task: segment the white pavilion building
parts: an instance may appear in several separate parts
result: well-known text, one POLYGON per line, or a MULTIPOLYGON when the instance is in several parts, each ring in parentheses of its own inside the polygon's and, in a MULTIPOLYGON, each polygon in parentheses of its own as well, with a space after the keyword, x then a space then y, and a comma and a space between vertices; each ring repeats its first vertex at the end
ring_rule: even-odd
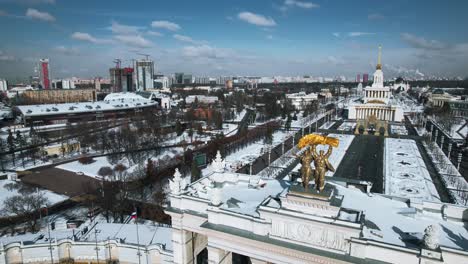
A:
POLYGON ((379 52, 378 63, 373 78, 373 84, 364 88, 364 97, 363 99, 364 103, 350 104, 348 108, 348 119, 354 119, 361 120, 366 119, 371 116, 375 116, 378 120, 396 122, 402 122, 404 118, 403 111, 399 105, 392 103, 392 97, 391 88, 387 86, 384 86, 384 80, 381 61, 381 47, 379 47, 379 52))

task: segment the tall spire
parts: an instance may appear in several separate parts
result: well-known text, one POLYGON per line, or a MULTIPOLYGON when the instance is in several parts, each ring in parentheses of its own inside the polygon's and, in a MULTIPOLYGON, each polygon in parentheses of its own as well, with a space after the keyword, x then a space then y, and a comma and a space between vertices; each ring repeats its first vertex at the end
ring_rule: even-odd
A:
POLYGON ((380 44, 379 46, 378 61, 376 68, 377 70, 381 70, 382 69, 381 58, 381 52, 382 48, 380 44))

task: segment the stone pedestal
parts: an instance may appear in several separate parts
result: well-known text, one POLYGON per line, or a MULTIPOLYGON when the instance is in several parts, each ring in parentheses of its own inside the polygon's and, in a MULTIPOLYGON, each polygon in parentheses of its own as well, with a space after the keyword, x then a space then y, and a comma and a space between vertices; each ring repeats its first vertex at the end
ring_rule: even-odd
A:
POLYGON ((321 191, 314 189, 314 185, 309 185, 309 188, 305 188, 300 185, 294 185, 290 187, 289 191, 286 196, 281 198, 282 204, 284 208, 296 211, 300 211, 309 214, 317 215, 327 217, 336 217, 338 214, 340 208, 336 201, 332 199, 334 191, 334 186, 326 183, 324 189, 321 191))

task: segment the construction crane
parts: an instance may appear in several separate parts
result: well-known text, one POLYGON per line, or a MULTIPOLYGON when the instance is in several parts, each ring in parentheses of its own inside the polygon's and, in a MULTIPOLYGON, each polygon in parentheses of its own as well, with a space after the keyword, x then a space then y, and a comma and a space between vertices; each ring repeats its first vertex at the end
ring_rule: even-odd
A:
POLYGON ((119 69, 121 66, 121 59, 114 59, 114 61, 112 61, 116 64, 116 68, 119 69))
POLYGON ((139 55, 145 56, 147 61, 149 60, 150 55, 149 54, 137 53, 139 55))

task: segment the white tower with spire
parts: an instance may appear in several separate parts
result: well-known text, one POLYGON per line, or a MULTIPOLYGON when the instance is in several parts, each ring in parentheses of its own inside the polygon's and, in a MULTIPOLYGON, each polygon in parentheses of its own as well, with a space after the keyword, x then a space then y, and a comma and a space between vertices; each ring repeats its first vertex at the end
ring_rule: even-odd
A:
POLYGON ((382 68, 382 47, 379 45, 378 60, 375 72, 373 76, 373 84, 364 88, 364 96, 363 103, 351 104, 348 107, 348 119, 364 120, 372 117, 378 120, 396 122, 403 122, 404 119, 402 107, 391 101, 391 96, 392 96, 390 87, 384 85, 384 78, 382 68))

